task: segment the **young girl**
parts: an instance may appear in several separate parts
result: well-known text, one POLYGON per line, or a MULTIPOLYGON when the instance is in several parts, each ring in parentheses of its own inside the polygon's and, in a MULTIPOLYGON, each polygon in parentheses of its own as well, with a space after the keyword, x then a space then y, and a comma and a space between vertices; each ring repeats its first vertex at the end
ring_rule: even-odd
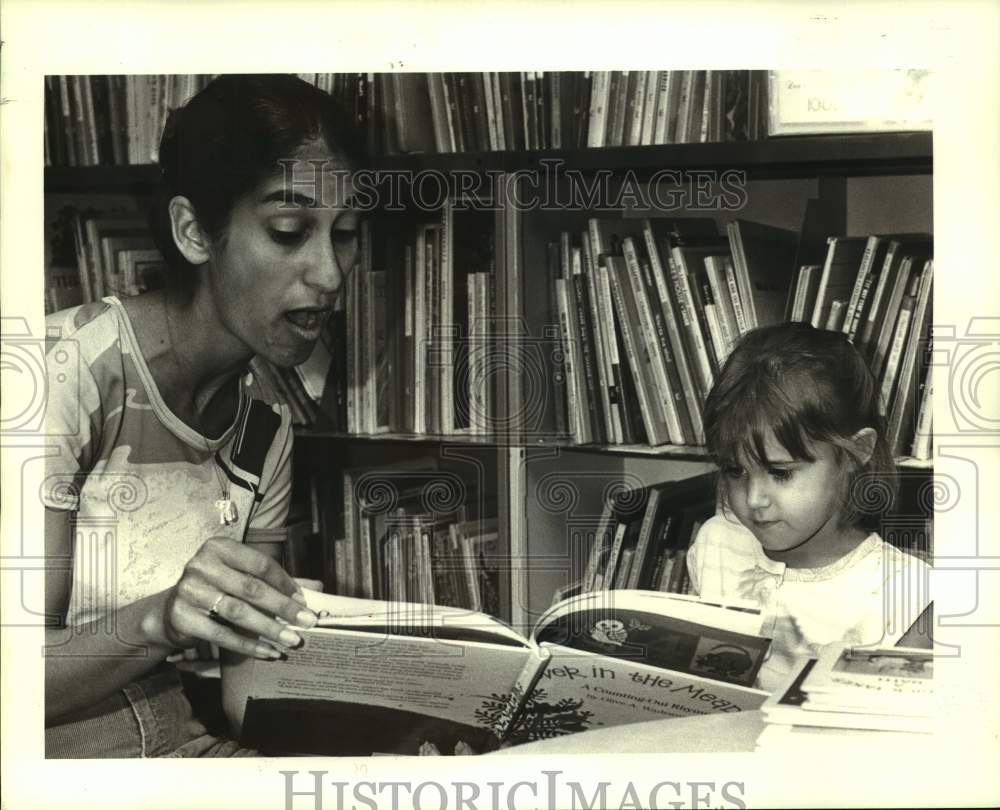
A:
POLYGON ((883 541, 875 531, 880 513, 892 502, 895 464, 885 441, 877 384, 863 359, 844 335, 795 322, 756 330, 746 335, 727 361, 705 404, 705 440, 720 468, 720 513, 705 523, 689 551, 686 564, 698 595, 758 600, 764 615, 764 632, 773 638, 772 649, 760 672, 757 685, 770 691, 779 686, 797 661, 830 643, 891 645, 898 642, 928 604, 928 566, 883 541))

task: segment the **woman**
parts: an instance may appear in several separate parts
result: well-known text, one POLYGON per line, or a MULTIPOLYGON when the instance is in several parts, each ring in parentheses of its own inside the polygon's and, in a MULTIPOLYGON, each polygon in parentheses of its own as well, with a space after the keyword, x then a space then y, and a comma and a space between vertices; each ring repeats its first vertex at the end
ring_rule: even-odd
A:
MULTIPOLYGON (((281 367, 307 359, 357 254, 358 217, 350 206, 350 172, 363 158, 356 135, 325 93, 292 76, 223 76, 171 115, 161 141, 162 188, 152 215, 154 235, 177 281, 167 289, 124 300, 110 298, 50 316, 61 336, 48 350, 78 354, 79 366, 51 390, 75 394, 51 397, 46 430, 59 451, 50 457, 46 481, 46 609, 60 624, 46 630, 46 752, 49 757, 239 755, 252 753, 210 736, 193 714, 167 656, 203 641, 222 648, 224 679, 246 656, 271 660, 300 639, 286 624, 313 625, 296 583, 279 566, 290 487, 291 428, 287 407, 264 400, 246 366, 255 355, 281 367)), ((226 707, 231 719, 242 710, 235 704, 226 707)))

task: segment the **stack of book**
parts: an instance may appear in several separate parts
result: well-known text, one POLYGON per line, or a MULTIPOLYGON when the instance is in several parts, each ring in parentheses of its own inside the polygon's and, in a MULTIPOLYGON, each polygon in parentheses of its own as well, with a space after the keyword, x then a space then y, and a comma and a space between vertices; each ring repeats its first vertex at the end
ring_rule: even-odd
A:
POLYGON ((561 325, 563 368, 556 371, 557 428, 575 443, 673 445, 703 444, 702 407, 721 366, 740 337, 755 327, 783 320, 799 236, 793 231, 742 220, 729 223, 723 236, 712 219, 589 219, 586 233, 564 233, 548 249, 554 321, 561 325))
POLYGON ((878 381, 888 423, 888 441, 896 456, 910 455, 923 461, 931 457, 932 380, 929 359, 933 298, 933 240, 929 234, 886 234, 829 238, 824 265, 804 265, 799 269, 792 295, 791 320, 810 322, 815 327, 843 332, 862 351, 878 381))
POLYGON ((313 536, 324 539, 323 579, 328 592, 349 596, 465 608, 495 615, 500 613, 502 556, 499 540, 496 506, 472 482, 466 481, 456 469, 441 469, 432 458, 346 470, 334 480, 318 477, 311 481, 313 536), (338 511, 328 504, 342 504, 338 511))
POLYGON ((702 524, 715 513, 714 476, 709 474, 638 490, 620 492, 606 503, 598 524, 580 585, 581 592, 627 589, 649 590, 684 594, 691 590, 686 563, 687 550, 702 524))
MULTIPOLYGON (((122 297, 134 295, 163 286, 167 271, 165 263, 150 234, 147 221, 135 211, 110 211, 80 210, 67 206, 59 213, 57 227, 65 226, 66 231, 71 234, 76 264, 76 281, 66 278, 50 286, 59 289, 79 289, 71 300, 61 295, 52 299, 52 306, 57 309, 77 303, 89 303, 110 295, 122 297)), ((73 271, 67 266, 62 266, 59 275, 69 277, 73 271)))
MULTIPOLYGON (((510 151, 753 140, 765 136, 767 112, 766 71, 527 71, 517 72, 360 74, 341 99, 341 103, 365 111, 372 150, 386 154, 510 151)), ((323 86, 323 76, 301 75, 323 86)))
POLYGON ((212 76, 187 74, 183 75, 143 75, 45 76, 44 165, 76 167, 150 164, 156 161, 160 139, 169 110, 177 108, 206 85, 212 76))
MULTIPOLYGON (((372 154, 483 152, 754 140, 767 136, 767 71, 666 70, 662 71, 542 71, 450 73, 315 73, 298 75, 330 93, 367 137, 372 154)), ((212 75, 47 76, 45 80, 45 164, 59 166, 138 165, 156 162, 160 136, 169 111, 179 106, 205 86, 212 75)))
POLYGON ((933 731, 933 652, 928 649, 892 648, 855 648, 832 645, 817 658, 808 658, 795 670, 787 684, 771 695, 761 708, 767 728, 758 740, 759 750, 775 751, 800 746, 808 739, 811 744, 835 746, 861 744, 866 740, 876 746, 911 744, 914 739, 933 731), (865 731, 878 732, 870 735, 858 734, 865 731))
POLYGON ((494 350, 494 215, 491 211, 458 210, 450 204, 431 221, 412 222, 370 220, 363 225, 360 264, 348 276, 326 330, 309 361, 292 371, 263 370, 280 397, 290 404, 296 423, 355 435, 398 434, 487 437, 493 430, 496 377, 505 371, 507 360, 494 350))

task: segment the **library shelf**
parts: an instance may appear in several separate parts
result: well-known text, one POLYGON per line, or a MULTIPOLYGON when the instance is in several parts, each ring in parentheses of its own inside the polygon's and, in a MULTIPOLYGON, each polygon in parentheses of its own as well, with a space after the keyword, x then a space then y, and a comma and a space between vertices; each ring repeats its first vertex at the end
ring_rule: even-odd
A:
MULTIPOLYGON (((585 149, 411 154, 382 156, 373 160, 376 169, 391 171, 418 171, 422 169, 444 171, 511 172, 544 168, 542 161, 559 161, 562 168, 585 172, 600 170, 649 174, 659 170, 736 169, 745 171, 750 179, 828 176, 865 176, 927 174, 933 169, 933 139, 931 131, 774 137, 755 141, 720 143, 689 143, 648 146, 606 147, 585 149)), ((151 165, 71 167, 51 166, 45 168, 45 192, 146 191, 159 180, 158 167, 151 165)))

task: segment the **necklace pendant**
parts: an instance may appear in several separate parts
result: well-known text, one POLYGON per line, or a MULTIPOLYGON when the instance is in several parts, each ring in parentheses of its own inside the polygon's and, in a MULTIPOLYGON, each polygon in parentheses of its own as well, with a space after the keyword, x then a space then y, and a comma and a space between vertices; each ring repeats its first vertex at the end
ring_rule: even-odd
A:
POLYGON ((225 526, 230 526, 235 524, 239 521, 239 516, 237 508, 234 502, 228 498, 215 501, 215 508, 219 511, 220 525, 225 526))

